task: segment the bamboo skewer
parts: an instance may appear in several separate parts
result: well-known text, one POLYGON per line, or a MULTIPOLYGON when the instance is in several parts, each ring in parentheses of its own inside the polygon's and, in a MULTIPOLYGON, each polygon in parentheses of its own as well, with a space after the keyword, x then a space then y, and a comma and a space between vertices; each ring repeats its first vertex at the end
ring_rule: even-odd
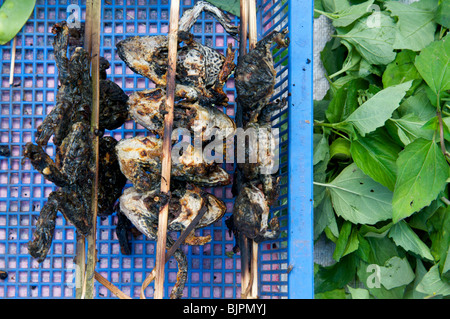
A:
POLYGON ((14 72, 15 66, 16 48, 16 37, 14 37, 12 41, 11 61, 10 70, 10 76, 9 85, 12 86, 14 81, 14 72))
MULTIPOLYGON (((247 294, 247 287, 250 281, 248 265, 248 239, 244 236, 239 236, 239 242, 240 250, 241 258, 240 256, 241 264, 241 298, 246 298, 247 294)), ((247 52, 247 41, 248 19, 248 0, 240 0, 240 38, 239 57, 240 61, 247 52)), ((243 114, 242 107, 238 101, 236 109, 236 127, 243 127, 243 114)), ((241 185, 242 173, 237 167, 237 192, 239 193, 241 190, 241 185)))
POLYGON ((98 205, 98 179, 99 157, 99 138, 96 133, 99 128, 99 70, 100 58, 101 6, 101 0, 88 0, 86 6, 86 32, 87 48, 91 58, 91 73, 93 97, 92 96, 91 132, 93 144, 93 149, 95 165, 94 183, 93 183, 91 204, 92 220, 92 229, 87 239, 88 245, 86 270, 84 283, 85 287, 85 291, 84 298, 90 299, 94 299, 94 278, 97 259, 96 238, 97 233, 96 229, 98 205))
MULTIPOLYGON (((251 279, 249 285, 251 287, 250 294, 251 298, 257 298, 258 292, 258 254, 259 244, 250 239, 250 241, 252 244, 252 254, 250 264, 251 262, 251 268, 250 273, 251 279)), ((254 49, 256 45, 257 41, 257 30, 256 7, 256 0, 248 0, 248 20, 249 26, 248 30, 249 32, 248 36, 249 46, 249 51, 254 49)))
POLYGON ((121 299, 132 299, 132 298, 124 293, 115 286, 100 274, 95 271, 94 272, 94 276, 96 280, 104 286, 115 295, 121 299))
MULTIPOLYGON (((171 161, 171 140, 173 121, 173 114, 175 91, 175 85, 176 67, 178 40, 178 25, 180 6, 180 0, 172 0, 170 10, 169 32, 168 37, 168 59, 167 82, 166 93, 167 97, 166 102, 166 109, 167 113, 164 118, 164 128, 161 177, 161 192, 166 193, 170 193, 171 161)), ((158 220, 158 234, 156 256, 156 274, 154 299, 162 299, 164 295, 164 280, 165 254, 167 230, 169 201, 160 209, 158 220)))
MULTIPOLYGON (((188 226, 180 235, 172 247, 166 252, 165 257, 164 263, 167 263, 170 258, 171 258, 178 247, 182 244, 189 234, 193 231, 195 227, 206 212, 207 210, 204 205, 197 215, 188 226)), ((146 299, 144 293, 145 290, 151 282, 155 279, 156 271, 156 266, 147 277, 144 281, 141 287, 140 298, 142 299, 146 299)))

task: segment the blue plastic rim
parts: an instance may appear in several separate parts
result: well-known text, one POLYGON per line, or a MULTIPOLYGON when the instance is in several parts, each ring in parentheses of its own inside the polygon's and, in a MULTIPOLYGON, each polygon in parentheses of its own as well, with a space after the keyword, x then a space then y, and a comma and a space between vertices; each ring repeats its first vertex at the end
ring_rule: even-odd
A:
MULTIPOLYGON (((0 298, 75 298, 76 270, 74 264, 76 231, 59 213, 52 249, 43 264, 39 264, 27 253, 27 243, 31 240, 37 217, 48 195, 56 188, 33 169, 29 161, 21 163, 23 146, 28 142, 34 142, 34 132, 54 106, 58 85, 57 71, 53 56, 51 27, 58 21, 67 20, 70 14, 67 9, 71 3, 81 7, 83 22, 85 15, 85 0, 38 0, 34 11, 26 24, 16 37, 16 49, 13 87, 9 85, 12 51, 12 42, 0 47, 0 145, 7 145, 11 151, 10 157, 0 157, 0 269, 8 272, 8 277, 0 282, 0 298)), ((258 39, 273 30, 289 27, 290 47, 275 53, 275 67, 278 73, 276 91, 273 98, 287 97, 289 107, 274 117, 274 126, 280 129, 280 165, 281 191, 278 203, 271 208, 282 225, 282 234, 279 239, 262 243, 259 249, 259 294, 261 298, 313 298, 312 183, 312 24, 313 14, 311 0, 259 0, 258 5, 258 39)), ((235 243, 224 222, 231 215, 233 202, 230 186, 207 189, 226 203, 228 209, 225 218, 198 232, 202 235, 211 234, 212 241, 204 246, 183 247, 189 266, 188 279, 184 293, 184 298, 240 298, 240 256, 230 254, 235 243)), ((127 94, 153 86, 151 82, 128 69, 115 52, 115 43, 129 36, 168 33, 170 0, 104 0, 102 6, 101 54, 112 63, 107 76, 122 87, 127 94)), ((116 214, 98 219, 97 234, 98 262, 96 270, 123 292, 134 298, 138 298, 142 282, 155 265, 156 243, 142 236, 131 238, 133 255, 122 255, 115 232, 116 214)), ((210 15, 204 13, 191 30, 197 40, 224 53, 229 42, 236 50, 238 45, 210 15)), ((144 128, 131 121, 119 129, 107 133, 118 139, 147 134, 144 128)), ((176 280, 177 264, 172 258, 166 266, 165 293, 167 297, 176 280)), ((235 113, 235 97, 234 82, 231 76, 224 88, 231 101, 223 110, 232 118, 235 113)), ((117 298, 108 290, 96 281, 96 298, 117 298)), ((181 12, 193 6, 194 0, 181 0, 181 12)), ((151 284, 145 291, 148 299, 154 295, 151 284)), ((50 143, 46 150, 49 155, 54 156, 54 147, 50 143)), ((233 164, 223 164, 231 174, 234 170, 233 164)), ((239 19, 234 17, 233 21, 238 25, 239 19)))

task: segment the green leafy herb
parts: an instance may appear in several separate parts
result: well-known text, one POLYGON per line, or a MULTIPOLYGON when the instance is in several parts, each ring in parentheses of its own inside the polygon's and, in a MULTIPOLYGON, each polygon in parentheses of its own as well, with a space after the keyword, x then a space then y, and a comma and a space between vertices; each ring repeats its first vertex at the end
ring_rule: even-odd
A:
POLYGON ((392 193, 389 189, 374 181, 366 175, 354 164, 350 164, 330 183, 321 185, 328 188, 333 202, 334 208, 338 216, 340 216, 349 221, 356 224, 374 224, 380 221, 389 219, 392 215, 392 208, 391 204, 392 198, 392 193))
POLYGON ((417 298, 448 298, 450 294, 450 60, 450 1, 434 0, 421 0, 408 4, 398 1, 322 0, 315 3, 316 14, 328 17, 336 28, 336 32, 320 54, 331 87, 322 100, 314 102, 314 240, 324 236, 325 240, 333 242, 335 246, 332 256, 336 263, 329 267, 315 266, 316 298, 384 299, 417 298))
POLYGON ((432 202, 443 189, 449 176, 449 167, 441 151, 435 142, 419 138, 406 146, 404 150, 400 152, 397 162, 397 179, 393 195, 392 203, 393 211, 393 221, 396 222, 411 215, 432 202))
POLYGON ((30 16, 33 11, 35 4, 35 0, 23 0, 19 1, 13 0, 5 0, 2 5, 0 9, 0 45, 6 44, 9 41, 14 38, 17 33, 19 32, 30 16))
POLYGON ((234 15, 238 17, 240 17, 240 1, 238 0, 205 0, 208 2, 221 9, 234 15))

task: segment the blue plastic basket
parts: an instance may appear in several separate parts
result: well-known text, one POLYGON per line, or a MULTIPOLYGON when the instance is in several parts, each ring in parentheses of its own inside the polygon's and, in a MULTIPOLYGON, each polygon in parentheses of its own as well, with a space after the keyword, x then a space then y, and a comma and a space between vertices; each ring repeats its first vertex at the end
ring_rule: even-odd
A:
MULTIPOLYGON (((22 147, 28 142, 34 142, 34 132, 45 116, 53 108, 58 86, 57 71, 53 56, 51 27, 54 23, 68 19, 67 6, 73 3, 81 5, 83 22, 85 15, 85 0, 38 0, 33 14, 17 37, 16 58, 14 72, 14 86, 9 86, 12 42, 0 47, 0 144, 9 145, 11 157, 0 157, 0 269, 8 272, 8 278, 0 281, 0 298, 75 298, 75 229, 59 214, 53 243, 47 259, 40 265, 27 253, 27 243, 31 240, 37 217, 54 185, 48 182, 26 160, 22 165, 22 147)), ((274 125, 280 129, 281 193, 278 203, 272 209, 281 222, 282 234, 279 239, 262 243, 259 248, 260 278, 260 298, 313 298, 312 185, 312 1, 302 0, 258 0, 258 39, 274 29, 289 28, 290 45, 288 49, 276 52, 275 58, 278 74, 275 98, 288 97, 289 107, 274 118, 274 125)), ((225 218, 199 232, 204 235, 211 234, 212 241, 204 246, 183 247, 189 262, 188 280, 185 290, 184 298, 240 298, 240 255, 229 256, 235 241, 228 233, 225 221, 231 214, 233 203, 230 186, 208 189, 224 201, 228 208, 225 218)), ((101 54, 112 63, 107 76, 121 86, 127 94, 150 87, 149 80, 132 72, 117 55, 114 44, 128 36, 168 33, 170 0, 111 0, 103 2, 101 54)), ((138 298, 142 282, 155 265, 156 243, 142 236, 132 239, 132 255, 122 255, 114 230, 118 217, 114 214, 98 220, 98 262, 96 270, 125 293, 134 298, 138 298)), ((237 50, 237 44, 210 15, 204 13, 192 29, 196 39, 223 52, 230 41, 237 50)), ((108 133, 119 139, 146 133, 144 128, 130 121, 121 128, 108 133)), ((166 267, 165 292, 167 297, 176 279, 177 265, 172 258, 166 267)), ((231 77, 224 89, 230 98, 230 104, 222 110, 232 117, 235 113, 234 83, 231 77)), ((116 298, 103 286, 96 282, 96 298, 116 298)), ((181 0, 181 11, 193 6, 194 0, 181 0)), ((146 290, 147 298, 153 297, 153 288, 151 284, 146 290)), ((54 155, 54 147, 49 143, 48 154, 54 155)), ((227 164, 226 169, 233 173, 234 165, 227 164)))

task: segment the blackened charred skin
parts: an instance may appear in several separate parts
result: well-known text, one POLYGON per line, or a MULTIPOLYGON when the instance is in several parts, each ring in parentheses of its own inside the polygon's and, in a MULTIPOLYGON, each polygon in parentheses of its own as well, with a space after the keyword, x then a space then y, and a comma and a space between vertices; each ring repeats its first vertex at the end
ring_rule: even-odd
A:
POLYGON ((278 238, 280 234, 280 226, 277 218, 275 217, 269 221, 270 211, 270 207, 264 192, 252 183, 247 183, 242 186, 241 191, 235 201, 233 212, 233 228, 236 234, 242 235, 259 243, 266 240, 270 240, 278 238))
POLYGON ((122 254, 126 255, 130 255, 132 254, 132 250, 131 248, 132 246, 129 240, 129 234, 131 231, 132 224, 129 220, 119 209, 117 213, 118 220, 115 231, 120 245, 121 251, 122 254))
MULTIPOLYGON (((92 94, 90 74, 90 57, 83 48, 77 46, 69 60, 67 54, 69 35, 73 37, 77 30, 69 30, 66 21, 55 24, 51 31, 55 34, 53 47, 61 85, 58 89, 56 105, 38 128, 36 134, 36 144, 26 143, 23 154, 24 159, 29 159, 34 168, 40 172, 45 179, 54 183, 59 189, 51 193, 45 206, 41 210, 33 240, 29 245, 30 254, 41 262, 45 259, 51 244, 54 228, 54 218, 59 210, 67 221, 73 225, 81 236, 86 236, 92 231, 92 192, 96 167, 92 147, 95 134, 91 134, 90 126, 92 94), (52 136, 56 151, 54 163, 44 148, 52 136)), ((115 151, 116 141, 113 137, 105 136, 99 139, 99 153, 98 216, 105 216, 111 214, 115 203, 119 197, 126 182, 126 177, 122 174, 115 151)), ((102 135, 105 129, 112 129, 122 125, 128 117, 126 102, 129 98, 116 84, 105 79, 109 64, 105 59, 101 59, 100 104, 100 126, 96 136, 102 135)))
MULTIPOLYGON (((69 133, 72 125, 78 122, 90 123, 92 92, 90 73, 90 56, 82 47, 76 47, 69 60, 67 53, 70 39, 80 32, 78 29, 70 29, 65 21, 54 25, 52 31, 55 35, 53 45, 56 63, 58 70, 58 78, 61 83, 56 98, 56 105, 36 131, 36 144, 46 146, 51 136, 53 136, 53 143, 58 147, 69 133)), ((117 84, 106 79, 106 71, 110 66, 108 60, 100 57, 100 119, 99 128, 112 130, 121 126, 128 119, 127 104, 128 97, 117 84)), ((85 36, 79 34, 79 38, 85 36)))
POLYGON ((58 202, 56 193, 52 192, 49 196, 46 204, 43 206, 36 224, 36 228, 33 234, 33 240, 28 243, 28 251, 31 256, 36 259, 39 263, 44 261, 50 249, 52 242, 56 223, 56 219, 58 208, 58 202))
POLYGON ((272 42, 276 42, 278 46, 287 47, 289 43, 289 39, 285 38, 288 31, 285 29, 280 32, 276 31, 272 32, 257 43, 254 49, 240 59, 235 71, 235 83, 237 94, 237 101, 242 104, 243 112, 250 118, 250 122, 260 112, 262 108, 266 106, 272 96, 274 91, 276 72, 274 68, 274 64, 271 49, 272 42))
POLYGON ((55 164, 48 154, 39 146, 28 142, 24 148, 23 156, 30 159, 33 167, 37 170, 48 180, 58 186, 61 187, 67 186, 69 183, 66 177, 59 169, 55 164))
MULTIPOLYGON (((176 99, 202 100, 209 104, 222 105, 226 106, 228 102, 228 97, 223 91, 223 85, 235 68, 234 61, 234 53, 231 49, 226 51, 228 56, 225 58, 222 54, 211 48, 195 41, 191 33, 184 31, 179 31, 178 41, 184 45, 179 45, 177 56, 176 93, 176 99)), ((166 85, 168 50, 168 43, 167 36, 143 36, 131 37, 121 41, 116 45, 119 56, 127 65, 130 69, 139 74, 148 78, 155 83, 157 88, 164 88, 166 85)))
POLYGON ((111 81, 107 80, 100 80, 100 103, 99 126, 102 130, 103 129, 113 130, 123 125, 128 118, 129 118, 127 102, 128 100, 128 95, 115 83, 111 81))
POLYGON ((8 273, 6 271, 2 270, 0 270, 0 280, 6 280, 8 277, 8 273))
POLYGON ((118 160, 115 150, 115 146, 117 145, 117 141, 113 137, 105 136, 100 140, 99 151, 99 180, 98 203, 98 216, 106 216, 112 214, 116 201, 122 193, 122 191, 126 184, 127 180, 120 170, 120 166, 118 160))
POLYGON ((8 157, 12 154, 11 153, 10 149, 8 145, 0 145, 0 156, 8 157))

